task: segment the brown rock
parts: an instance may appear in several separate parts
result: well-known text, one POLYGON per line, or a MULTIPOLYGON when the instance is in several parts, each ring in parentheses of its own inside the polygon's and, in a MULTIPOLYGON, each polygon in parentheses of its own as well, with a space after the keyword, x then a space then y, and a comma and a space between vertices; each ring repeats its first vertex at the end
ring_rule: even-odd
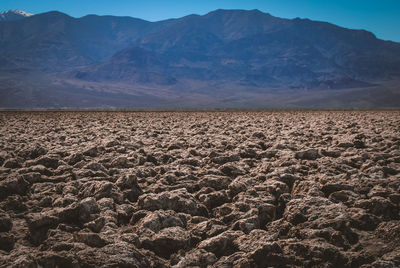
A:
POLYGON ((13 235, 11 234, 5 233, 1 233, 0 231, 0 250, 9 251, 13 250, 15 243, 15 239, 13 235))
POLYGON ((206 216, 208 213, 206 208, 194 199, 194 198, 186 189, 182 188, 168 192, 164 192, 159 194, 144 194, 139 197, 138 204, 141 209, 148 210, 156 210, 160 209, 169 210, 173 210, 177 212, 183 212, 195 216, 206 216))
POLYGON ((315 160, 320 157, 320 156, 317 149, 307 149, 309 150, 298 152, 296 152, 295 157, 296 159, 309 160, 315 160))
POLYGON ((244 235, 244 233, 240 231, 226 231, 216 236, 203 241, 198 245, 198 248, 203 249, 207 250, 206 251, 214 253, 217 256, 224 256, 229 255, 236 251, 237 249, 233 241, 237 238, 242 235, 244 235))
POLYGON ((0 232, 7 232, 11 230, 13 225, 12 221, 9 215, 5 212, 1 210, 0 211, 0 232))
POLYGON ((91 197, 90 197, 83 199, 79 204, 79 220, 84 223, 94 219, 93 218, 92 215, 100 212, 100 210, 97 203, 95 198, 91 197))
POLYGON ((169 227, 163 229, 159 232, 154 234, 147 238, 144 238, 141 242, 142 246, 153 251, 158 255, 165 258, 169 258, 171 254, 176 252, 180 249, 183 249, 190 246, 190 235, 187 231, 180 227, 169 227))
POLYGON ((21 168, 22 166, 18 160, 14 158, 6 160, 5 159, 3 166, 6 168, 14 169, 21 168))
POLYGON ((211 265, 216 262, 217 259, 215 255, 202 249, 197 249, 187 252, 185 256, 181 258, 177 264, 172 267, 176 268, 197 267, 207 267, 211 265))
POLYGON ((75 234, 74 233, 74 237, 75 241, 84 243, 89 246, 92 247, 100 248, 105 246, 107 243, 100 235, 95 233, 90 233, 80 232, 75 234))

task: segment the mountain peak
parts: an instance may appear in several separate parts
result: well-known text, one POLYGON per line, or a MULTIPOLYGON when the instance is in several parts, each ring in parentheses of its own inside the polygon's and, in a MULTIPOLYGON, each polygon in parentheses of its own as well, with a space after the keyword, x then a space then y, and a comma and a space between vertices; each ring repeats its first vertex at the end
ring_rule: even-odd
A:
POLYGON ((241 9, 217 9, 215 10, 210 12, 205 15, 205 16, 222 15, 263 15, 270 15, 269 13, 265 13, 261 11, 258 9, 247 10, 241 9))
POLYGON ((10 10, 0 13, 0 21, 10 21, 17 20, 32 16, 33 14, 24 11, 18 10, 10 10))

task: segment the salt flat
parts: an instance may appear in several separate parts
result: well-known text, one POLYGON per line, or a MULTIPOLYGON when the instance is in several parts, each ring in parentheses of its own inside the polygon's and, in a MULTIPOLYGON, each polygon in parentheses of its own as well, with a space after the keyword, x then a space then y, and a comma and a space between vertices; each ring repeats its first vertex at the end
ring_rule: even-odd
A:
POLYGON ((332 267, 395 267, 400 265, 400 111, 267 111, 253 112, 0 112, 0 266, 43 267, 255 267, 317 266, 332 267))

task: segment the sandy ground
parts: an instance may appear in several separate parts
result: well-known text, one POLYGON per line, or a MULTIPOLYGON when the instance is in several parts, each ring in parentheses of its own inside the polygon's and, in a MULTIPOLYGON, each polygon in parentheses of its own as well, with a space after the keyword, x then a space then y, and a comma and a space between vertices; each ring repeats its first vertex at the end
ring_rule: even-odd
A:
POLYGON ((0 267, 294 267, 400 267, 400 111, 326 111, 314 112, 287 111, 281 112, 0 112, 0 267))

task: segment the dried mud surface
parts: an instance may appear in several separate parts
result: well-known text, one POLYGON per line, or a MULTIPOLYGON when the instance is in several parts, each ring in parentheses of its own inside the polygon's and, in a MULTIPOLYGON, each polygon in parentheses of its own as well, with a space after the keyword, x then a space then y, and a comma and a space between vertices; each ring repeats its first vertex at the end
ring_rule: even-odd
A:
POLYGON ((0 267, 308 267, 400 267, 400 111, 346 111, 302 112, 289 111, 285 112, 136 112, 3 112, 0 116, 0 267))

